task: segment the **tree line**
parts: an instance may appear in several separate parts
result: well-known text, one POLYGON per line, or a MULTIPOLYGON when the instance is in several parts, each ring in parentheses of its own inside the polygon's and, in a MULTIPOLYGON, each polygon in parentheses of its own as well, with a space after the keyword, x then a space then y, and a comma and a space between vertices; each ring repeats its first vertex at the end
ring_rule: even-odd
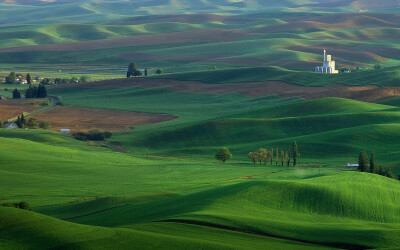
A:
POLYGON ((94 141, 102 141, 106 139, 106 138, 110 138, 112 135, 112 133, 110 132, 103 132, 99 130, 95 129, 97 130, 92 130, 87 133, 83 132, 78 132, 74 134, 73 135, 75 139, 83 141, 91 140, 94 141))
MULTIPOLYGON (((142 76, 144 72, 144 76, 148 76, 148 70, 146 67, 143 72, 137 68, 136 64, 132 62, 128 65, 128 71, 127 69, 126 76, 127 78, 134 77, 142 76)), ((157 69, 156 72, 158 74, 163 74, 163 70, 161 69, 157 69)))
MULTIPOLYGON (((391 168, 385 168, 378 164, 378 163, 375 159, 375 154, 371 152, 371 156, 369 160, 367 154, 365 151, 363 151, 359 153, 358 168, 361 172, 367 172, 371 173, 376 174, 390 178, 395 179, 395 177, 391 171, 391 168)), ((400 181, 400 174, 398 178, 400 181)))
MULTIPOLYGON (((15 122, 16 125, 20 128, 25 128, 34 129, 41 128, 47 130, 51 128, 51 124, 47 121, 43 121, 39 123, 37 119, 32 117, 27 121, 25 118, 24 114, 20 115, 22 116, 18 116, 16 121, 15 122)), ((7 120, 4 124, 0 122, 3 128, 5 124, 9 122, 7 120)))
MULTIPOLYGON (((276 147, 274 156, 274 149, 269 150, 264 148, 261 148, 254 152, 250 152, 247 157, 252 161, 255 166, 257 162, 261 165, 263 162, 265 166, 269 162, 272 166, 274 162, 277 167, 279 164, 283 165, 290 166, 291 160, 294 167, 298 164, 300 155, 296 141, 294 141, 292 145, 290 150, 285 151, 276 147), (274 159, 275 156, 275 161, 274 159)), ((216 159, 224 163, 233 157, 228 148, 223 147, 218 150, 215 156, 216 159)))
POLYGON ((265 166, 268 162, 272 165, 275 163, 276 166, 280 165, 283 166, 285 165, 289 167, 292 159, 292 165, 295 166, 298 164, 300 153, 299 155, 298 147, 296 141, 292 143, 292 145, 291 149, 286 151, 282 149, 276 148, 274 154, 274 148, 271 148, 271 150, 268 150, 264 148, 261 148, 254 152, 250 152, 247 157, 252 161, 254 165, 258 162, 259 162, 260 166, 263 162, 265 166))

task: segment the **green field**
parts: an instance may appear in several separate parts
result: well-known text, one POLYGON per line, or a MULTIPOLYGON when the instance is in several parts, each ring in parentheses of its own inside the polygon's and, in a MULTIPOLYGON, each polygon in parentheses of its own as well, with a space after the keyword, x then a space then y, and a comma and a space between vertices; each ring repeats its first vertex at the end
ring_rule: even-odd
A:
MULTIPOLYGON (((71 136, 39 129, 0 130, 0 206, 0 249, 322 249, 400 249, 400 180, 347 168, 346 163, 358 163, 359 152, 375 153, 377 164, 400 178, 400 98, 396 87, 400 87, 399 2, 395 1, 260 0, 126 1, 84 0, 39 2, 20 0, 0 1, 0 77, 5 78, 11 71, 46 78, 67 78, 89 76, 94 83, 59 86, 47 89, 49 96, 57 96, 65 106, 177 116, 175 120, 147 125, 132 126, 123 131, 114 132, 108 143, 122 146, 129 153, 118 153, 103 144, 76 140, 71 136), (313 73, 314 67, 322 64, 322 49, 327 49, 340 69, 350 68, 354 72, 331 75, 313 73), (332 97, 309 100, 312 90, 303 86, 337 92, 320 96, 347 96, 347 89, 360 89, 358 100, 380 100, 375 103, 332 97), (296 140, 300 153, 297 166, 275 163, 277 152, 289 151, 296 140), (274 149, 274 159, 265 164, 254 164, 247 156, 260 148, 274 149), (127 65, 134 61, 139 69, 148 69, 148 79, 125 79, 127 65), (228 147, 234 157, 225 163, 217 161, 214 154, 222 147, 228 147), (281 81, 281 92, 264 88, 271 81, 281 81), (29 202, 32 211, 9 207, 22 201, 29 202), (304 94, 293 94, 290 87, 304 89, 304 94), (157 75, 156 69, 163 69, 165 74, 157 75), (381 69, 372 68, 379 61, 381 69)), ((12 98, 10 90, 27 86, 0 83, 0 95, 12 98)), ((68 120, 87 118, 76 116, 68 120)))
POLYGON ((166 249, 189 248, 197 249, 208 248, 262 249, 266 246, 282 249, 302 249, 334 247, 398 247, 398 218, 400 193, 398 181, 376 175, 347 171, 343 168, 313 168, 257 166, 241 161, 223 165, 212 160, 204 160, 200 163, 193 158, 169 159, 146 159, 111 152, 107 149, 89 146, 53 132, 31 131, 1 131, 1 185, 3 201, 13 201, 28 200, 37 212, 43 213, 56 218, 48 217, 12 208, 1 208, 1 226, 7 226, 7 233, 1 237, 1 247, 7 249, 12 247, 31 248, 47 246, 71 249, 77 247, 85 249, 117 247, 128 248, 132 245, 149 250, 161 245, 166 249), (25 151, 24 157, 32 160, 28 162, 20 158, 19 150, 25 151), (65 219, 73 223, 65 222, 58 219, 65 219))

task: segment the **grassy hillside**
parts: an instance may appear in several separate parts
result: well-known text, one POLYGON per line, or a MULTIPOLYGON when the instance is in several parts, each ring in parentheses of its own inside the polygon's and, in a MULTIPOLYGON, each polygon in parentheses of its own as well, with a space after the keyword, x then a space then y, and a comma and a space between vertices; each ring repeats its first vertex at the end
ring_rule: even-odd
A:
POLYGON ((74 224, 54 219, 50 217, 10 208, 0 208, 1 213, 0 220, 1 227, 7 226, 7 236, 2 236, 0 246, 6 249, 12 248, 29 249, 46 247, 68 249, 107 249, 111 248, 126 249, 130 249, 134 246, 143 249, 153 249, 162 246, 163 249, 176 249, 180 248, 201 249, 248 249, 249 246, 253 249, 261 249, 266 245, 279 249, 322 249, 324 248, 310 244, 283 240, 274 238, 218 229, 209 228, 193 225, 165 225, 155 228, 152 225, 143 229, 119 229, 89 226, 74 224), (183 230, 187 233, 176 236, 167 233, 173 230, 180 232, 183 230), (13 223, 18 217, 18 224, 13 223), (198 238, 200 234, 203 239, 198 238))
MULTIPOLYGON (((246 160, 248 151, 254 151, 261 147, 288 150, 292 142, 296 140, 300 146, 301 155, 303 164, 327 165, 344 165, 348 162, 357 162, 358 153, 363 150, 376 153, 379 157, 378 161, 382 164, 393 167, 398 166, 397 159, 393 153, 399 151, 397 143, 396 131, 399 130, 399 113, 396 107, 365 103, 337 98, 326 98, 251 111, 222 118, 218 118, 211 121, 201 122, 195 125, 144 134, 137 134, 121 139, 128 147, 145 150, 149 149, 162 155, 190 155, 207 156, 211 155, 221 146, 228 146, 236 158, 246 160)), ((397 174, 399 169, 395 168, 397 174)))
POLYGON ((395 173, 399 173, 399 166, 394 153, 399 151, 396 133, 399 128, 399 113, 397 107, 338 98, 326 98, 308 101, 297 99, 280 99, 276 97, 267 97, 251 99, 237 94, 218 95, 182 93, 159 88, 143 89, 135 87, 125 88, 116 87, 111 90, 106 88, 70 88, 53 89, 50 94, 62 96, 65 104, 89 107, 141 112, 158 112, 178 115, 180 119, 165 123, 148 126, 143 126, 132 128, 137 133, 116 135, 113 140, 119 141, 137 155, 145 155, 149 152, 156 155, 179 157, 201 157, 210 158, 220 146, 228 146, 237 159, 246 161, 248 152, 256 150, 261 147, 288 150, 294 139, 299 143, 303 164, 342 166, 349 162, 357 162, 358 153, 363 150, 376 153, 378 161, 385 166, 392 167, 395 173), (391 150, 387 151, 388 146, 391 150))
POLYGON ((168 78, 186 81, 199 81, 209 83, 222 84, 220 83, 270 81, 277 80, 300 85, 309 86, 324 86, 335 83, 340 83, 350 85, 365 85, 372 84, 382 86, 399 86, 400 68, 396 67, 386 68, 382 70, 372 70, 356 72, 349 74, 327 75, 310 72, 288 70, 278 67, 258 67, 256 68, 250 68, 232 69, 212 71, 192 72, 185 73, 164 75, 163 78, 168 78))

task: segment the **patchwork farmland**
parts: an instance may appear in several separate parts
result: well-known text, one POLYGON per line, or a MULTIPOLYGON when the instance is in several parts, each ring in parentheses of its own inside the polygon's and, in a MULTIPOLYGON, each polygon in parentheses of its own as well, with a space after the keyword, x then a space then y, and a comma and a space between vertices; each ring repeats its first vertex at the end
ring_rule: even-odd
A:
POLYGON ((15 123, 13 129, 0 128, 0 249, 400 249, 400 161, 400 112, 399 1, 256 0, 252 1, 124 1, 82 0, 28 1, 0 1, 0 96, 0 118, 2 125, 15 123), (340 74, 314 73, 314 67, 322 64, 324 48, 332 55, 340 74), (35 81, 28 84, 28 72, 35 81))

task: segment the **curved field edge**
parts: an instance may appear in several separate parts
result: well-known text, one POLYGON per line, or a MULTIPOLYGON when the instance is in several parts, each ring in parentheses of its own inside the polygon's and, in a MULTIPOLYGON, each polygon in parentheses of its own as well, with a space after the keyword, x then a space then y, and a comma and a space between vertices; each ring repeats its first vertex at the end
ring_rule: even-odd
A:
POLYGON ((211 228, 206 228, 198 226, 182 226, 178 224, 171 224, 164 230, 146 230, 136 229, 110 228, 82 225, 59 220, 32 212, 11 208, 0 207, 0 227, 2 231, 0 238, 0 247, 4 249, 36 249, 45 247, 55 249, 117 249, 132 249, 132 247, 139 249, 155 249, 159 248, 166 249, 247 249, 250 247, 253 249, 262 249, 267 245, 279 249, 325 249, 322 247, 310 244, 266 237, 256 235, 211 228), (180 233, 170 234, 171 230, 183 231, 186 233, 180 233))

